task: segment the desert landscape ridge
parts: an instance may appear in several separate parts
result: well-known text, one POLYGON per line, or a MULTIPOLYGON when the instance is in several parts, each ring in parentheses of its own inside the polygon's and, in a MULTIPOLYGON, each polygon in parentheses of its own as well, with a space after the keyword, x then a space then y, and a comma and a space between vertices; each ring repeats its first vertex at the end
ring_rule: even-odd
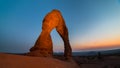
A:
POLYGON ((14 55, 10 54, 0 53, 0 68, 79 68, 74 62, 70 61, 62 61, 54 58, 50 58, 46 57, 48 58, 42 57, 34 57, 28 56, 14 55))

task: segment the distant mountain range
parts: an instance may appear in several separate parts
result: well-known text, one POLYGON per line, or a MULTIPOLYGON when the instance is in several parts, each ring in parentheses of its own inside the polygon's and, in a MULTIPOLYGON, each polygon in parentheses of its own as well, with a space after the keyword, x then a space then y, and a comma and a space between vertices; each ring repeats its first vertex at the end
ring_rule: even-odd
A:
POLYGON ((94 56, 99 54, 104 55, 120 55, 120 49, 113 49, 115 50, 110 50, 98 51, 93 51, 81 52, 73 52, 73 56, 94 56))
MULTIPOLYGON (((99 54, 104 55, 120 55, 120 49, 113 49, 115 50, 110 50, 98 51, 92 51, 80 52, 74 52, 72 53, 74 57, 75 56, 94 56, 99 54)), ((60 53, 53 53, 56 55, 63 55, 63 52, 58 52, 60 53)))

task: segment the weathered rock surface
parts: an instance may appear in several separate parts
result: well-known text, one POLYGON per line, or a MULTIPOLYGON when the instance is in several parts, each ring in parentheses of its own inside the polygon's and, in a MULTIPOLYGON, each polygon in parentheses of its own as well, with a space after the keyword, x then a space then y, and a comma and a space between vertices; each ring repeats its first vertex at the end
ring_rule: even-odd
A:
POLYGON ((42 27, 42 31, 35 44, 30 50, 30 52, 26 55, 35 56, 51 57, 50 56, 52 57, 53 53, 53 47, 52 40, 50 34, 51 30, 52 31, 55 27, 57 31, 63 40, 64 42, 64 55, 67 59, 70 58, 71 58, 72 54, 72 50, 69 42, 68 31, 67 27, 66 26, 65 22, 60 11, 55 9, 56 10, 53 10, 47 14, 43 20, 42 27))
POLYGON ((54 58, 44 57, 34 57, 26 56, 18 55, 8 54, 0 53, 0 68, 80 68, 76 65, 77 64, 71 61, 72 62, 70 62, 59 60, 54 58))

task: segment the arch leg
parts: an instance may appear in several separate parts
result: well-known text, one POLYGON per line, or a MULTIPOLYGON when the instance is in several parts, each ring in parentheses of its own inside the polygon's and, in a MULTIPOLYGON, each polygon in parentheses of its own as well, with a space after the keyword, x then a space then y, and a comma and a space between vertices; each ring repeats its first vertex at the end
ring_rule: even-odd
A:
POLYGON ((64 42, 64 55, 66 58, 67 59, 71 58, 72 56, 72 51, 69 40, 68 34, 68 30, 65 24, 63 23, 60 24, 62 25, 57 26, 56 29, 59 34, 62 38, 64 42))

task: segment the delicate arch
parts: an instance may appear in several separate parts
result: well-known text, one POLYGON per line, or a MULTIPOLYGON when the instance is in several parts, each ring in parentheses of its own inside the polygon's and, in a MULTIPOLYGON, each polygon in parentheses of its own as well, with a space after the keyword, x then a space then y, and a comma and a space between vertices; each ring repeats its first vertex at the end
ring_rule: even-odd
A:
POLYGON ((56 29, 58 33, 62 39, 64 43, 64 55, 67 59, 71 58, 72 54, 72 50, 69 42, 68 30, 66 26, 65 22, 62 16, 60 11, 55 9, 53 10, 47 14, 43 20, 42 27, 42 31, 35 44, 30 50, 30 52, 26 55, 37 56, 47 56, 45 57, 52 56, 53 54, 53 47, 52 40, 50 34, 53 29, 56 28, 56 29))

